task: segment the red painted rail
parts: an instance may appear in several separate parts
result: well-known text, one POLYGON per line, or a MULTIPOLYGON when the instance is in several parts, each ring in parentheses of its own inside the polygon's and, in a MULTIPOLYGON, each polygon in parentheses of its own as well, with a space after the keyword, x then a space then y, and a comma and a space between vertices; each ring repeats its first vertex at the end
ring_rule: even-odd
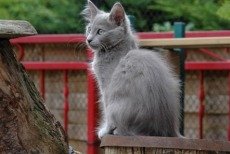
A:
POLYGON ((58 61, 60 62, 22 62, 22 63, 27 70, 87 70, 88 68, 88 63, 86 62, 62 62, 58 61))
MULTIPOLYGON (((23 37, 19 38, 12 39, 11 42, 13 44, 39 44, 58 43, 81 43, 85 42, 85 36, 82 34, 52 34, 54 35, 46 34, 42 34, 44 35, 39 35, 23 37)), ((200 31, 188 32, 186 33, 186 37, 217 37, 230 36, 230 31, 228 30, 224 31, 200 31)), ((138 37, 142 39, 150 39, 167 38, 171 38, 173 37, 173 33, 171 32, 162 32, 158 33, 148 32, 141 32, 143 33, 138 33, 138 37)))
POLYGON ((188 70, 224 70, 229 71, 230 69, 230 61, 218 61, 216 62, 186 62, 185 65, 185 69, 188 70))
POLYGON ((199 99, 200 101, 198 114, 199 116, 199 138, 202 139, 203 139, 203 121, 205 109, 204 101, 205 97, 204 86, 204 72, 202 71, 200 71, 200 77, 199 75, 200 85, 199 92, 198 96, 199 94, 199 99))
POLYGON ((52 34, 54 35, 47 34, 44 34, 40 35, 30 36, 18 38, 16 38, 9 41, 13 44, 38 44, 61 43, 76 43, 85 42, 85 36, 82 34, 52 34))
MULTIPOLYGON (((97 153, 98 149, 98 140, 95 133, 96 128, 97 124, 97 114, 98 112, 96 103, 97 99, 96 84, 93 76, 89 69, 88 70, 89 66, 87 62, 78 62, 74 61, 68 62, 57 62, 43 61, 45 62, 37 61, 22 61, 24 67, 28 70, 33 70, 40 71, 40 78, 39 82, 40 86, 40 91, 43 98, 45 98, 45 80, 46 71, 59 70, 63 71, 63 81, 64 85, 63 89, 64 101, 64 105, 63 109, 64 113, 64 127, 67 132, 68 128, 68 118, 69 104, 68 99, 69 95, 68 78, 68 71, 73 70, 85 70, 87 74, 88 100, 87 107, 88 105, 87 121, 88 125, 87 129, 87 133, 88 153, 93 154, 97 153)), ((205 109, 204 102, 205 95, 204 92, 204 76, 203 71, 212 70, 219 70, 226 71, 230 72, 230 62, 225 60, 221 57, 201 48, 201 52, 215 58, 220 61, 210 62, 186 62, 185 67, 186 71, 200 71, 200 85, 199 98, 200 102, 199 115, 199 137, 202 138, 203 136, 203 125, 204 107, 205 109)), ((11 42, 17 48, 19 52, 19 59, 22 60, 25 54, 24 47, 25 44, 59 44, 80 43, 84 43, 85 39, 84 35, 80 34, 61 34, 59 35, 40 35, 24 37, 20 38, 12 39, 11 42)), ((207 32, 201 31, 199 32, 187 32, 185 37, 211 37, 226 36, 230 36, 230 31, 213 31, 207 32)), ((173 33, 138 33, 139 38, 146 39, 169 38, 173 38, 173 33)), ((230 139, 230 100, 229 98, 229 117, 228 136, 229 141, 230 139)), ((92 53, 89 51, 87 51, 88 62, 92 59, 92 53)), ((228 86, 229 92, 228 93, 230 99, 230 73, 229 72, 229 77, 228 86)))
POLYGON ((228 89, 229 103, 228 101, 229 107, 228 120, 229 120, 228 123, 228 139, 230 142, 230 72, 229 70, 228 79, 228 89))

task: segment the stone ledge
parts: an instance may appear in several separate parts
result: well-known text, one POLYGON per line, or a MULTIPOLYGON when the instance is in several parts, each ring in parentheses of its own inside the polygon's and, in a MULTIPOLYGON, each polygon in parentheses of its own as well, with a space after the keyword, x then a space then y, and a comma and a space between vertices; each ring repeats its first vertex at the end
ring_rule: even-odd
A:
POLYGON ((37 34, 37 31, 35 29, 29 22, 21 20, 0 20, 0 38, 5 38, 7 39, 19 37, 33 35, 37 34))

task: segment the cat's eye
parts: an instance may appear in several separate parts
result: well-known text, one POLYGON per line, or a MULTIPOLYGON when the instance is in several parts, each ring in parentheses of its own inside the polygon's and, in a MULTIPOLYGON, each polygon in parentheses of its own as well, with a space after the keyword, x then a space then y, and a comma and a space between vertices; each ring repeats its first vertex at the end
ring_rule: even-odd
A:
POLYGON ((98 29, 97 33, 98 35, 102 35, 104 32, 104 30, 100 29, 98 29))

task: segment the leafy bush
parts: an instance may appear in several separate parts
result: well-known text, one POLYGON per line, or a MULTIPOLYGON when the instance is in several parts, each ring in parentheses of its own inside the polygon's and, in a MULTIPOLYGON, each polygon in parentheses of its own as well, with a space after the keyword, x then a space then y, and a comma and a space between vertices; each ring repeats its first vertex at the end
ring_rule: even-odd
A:
POLYGON ((159 0, 155 0, 155 4, 151 5, 151 9, 154 11, 155 10, 163 11, 166 15, 171 21, 179 19, 187 23, 193 23, 194 25, 194 29, 199 30, 213 30, 230 29, 230 1, 226 0, 218 0, 220 1, 212 0, 179 0, 163 0, 165 1, 159 0))
MULTIPOLYGON (((156 32, 169 31, 173 31, 173 24, 168 21, 166 22, 165 22, 162 24, 157 23, 153 24, 153 26, 152 30, 156 32)), ((192 23, 188 23, 185 27, 186 32, 187 31, 190 31, 194 29, 194 24, 192 23)))
MULTIPOLYGON (((188 30, 213 30, 230 29, 230 0, 140 0, 136 1, 132 0, 120 0, 125 9, 127 14, 135 16, 136 19, 135 26, 136 31, 150 31, 154 30, 159 31, 168 31, 172 30, 172 24, 176 21, 184 21, 187 25, 188 30)), ((80 14, 84 7, 86 0, 0 0, 0 19, 14 19, 26 20, 32 23, 39 33, 83 33, 85 24, 80 14)), ((111 6, 118 0, 94 0, 101 8, 110 12, 111 6)))
POLYGON ((82 32, 84 28, 84 23, 79 13, 82 10, 86 0, 0 0, 0 18, 2 19, 25 20, 29 21, 37 30, 40 33, 73 33, 82 32))
POLYGON ((229 0, 225 0, 218 10, 217 11, 217 15, 220 17, 229 21, 230 19, 230 1, 229 0))

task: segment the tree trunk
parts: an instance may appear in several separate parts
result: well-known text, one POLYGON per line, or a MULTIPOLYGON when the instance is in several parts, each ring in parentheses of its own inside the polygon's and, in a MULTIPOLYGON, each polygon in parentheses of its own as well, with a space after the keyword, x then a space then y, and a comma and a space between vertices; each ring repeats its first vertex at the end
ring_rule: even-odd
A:
MULTIPOLYGON (((37 153, 48 154, 46 153, 61 154, 68 153, 68 144, 67 137, 61 125, 46 108, 43 102, 44 102, 34 84, 30 79, 24 68, 15 58, 15 56, 8 39, 10 35, 1 35, 2 32, 0 32, 0 153, 18 153, 16 154, 25 153, 37 153)), ((0 23, 0 30, 1 28, 1 21, 0 23)), ((25 33, 21 33, 22 35, 25 33)))

